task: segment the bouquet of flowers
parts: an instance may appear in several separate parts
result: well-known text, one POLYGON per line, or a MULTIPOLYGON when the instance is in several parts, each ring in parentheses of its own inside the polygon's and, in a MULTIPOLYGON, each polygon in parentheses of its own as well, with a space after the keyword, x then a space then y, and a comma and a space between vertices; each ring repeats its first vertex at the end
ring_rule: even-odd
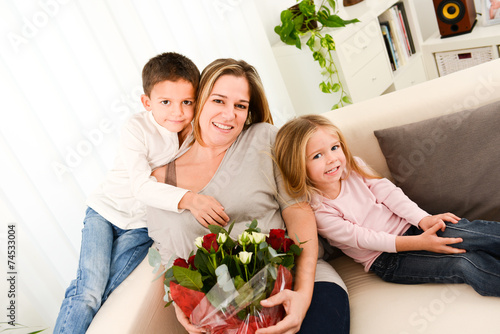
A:
MULTIPOLYGON (((291 271, 294 266, 296 256, 300 255, 302 249, 286 236, 283 229, 271 229, 269 235, 262 234, 255 219, 235 241, 229 235, 234 223, 226 230, 219 226, 209 225, 210 233, 195 240, 197 251, 187 259, 171 258, 164 273, 167 306, 175 302, 193 324, 204 328, 211 333, 254 333, 257 329, 274 325, 284 317, 284 310, 281 305, 264 309, 260 304, 260 301, 273 295, 284 289, 292 289, 292 276, 291 271)), ((148 255, 150 264, 158 270, 161 260, 157 249, 151 248, 148 255)))

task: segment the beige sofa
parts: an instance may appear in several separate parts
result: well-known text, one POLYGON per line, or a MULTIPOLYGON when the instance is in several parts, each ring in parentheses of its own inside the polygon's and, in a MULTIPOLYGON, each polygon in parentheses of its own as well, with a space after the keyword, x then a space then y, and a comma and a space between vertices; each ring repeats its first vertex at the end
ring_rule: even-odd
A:
MULTIPOLYGON (((361 266, 342 255, 331 262, 346 284, 349 293, 351 312, 351 333, 357 334, 390 333, 404 334, 415 333, 500 333, 500 298, 479 296, 471 287, 462 284, 452 285, 427 284, 423 285, 401 285, 384 282, 373 274, 364 272, 361 266)), ((361 156, 365 161, 385 176, 390 177, 390 173, 373 131, 418 121, 461 110, 472 105, 477 106, 500 100, 500 59, 488 63, 363 102, 324 114, 342 129, 355 155, 361 156)), ((176 320, 171 308, 164 308, 163 296, 164 292, 161 280, 152 281, 155 277, 146 259, 109 298, 98 313, 87 332, 92 334, 113 333, 185 333, 176 320)))

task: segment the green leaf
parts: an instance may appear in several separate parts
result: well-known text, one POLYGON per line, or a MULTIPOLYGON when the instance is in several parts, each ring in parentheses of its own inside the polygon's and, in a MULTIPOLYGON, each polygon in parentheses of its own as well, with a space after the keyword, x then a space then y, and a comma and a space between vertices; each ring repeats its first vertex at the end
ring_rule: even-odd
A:
POLYGON ((298 246, 295 244, 294 244, 290 246, 290 250, 297 256, 300 255, 303 249, 298 246))
POLYGON ((230 225, 227 231, 228 234, 230 234, 234 226, 235 222, 234 220, 230 225))
POLYGON ((348 20, 344 20, 344 23, 345 25, 350 24, 356 23, 360 22, 360 20, 356 18, 354 19, 348 20))
POLYGON ((291 269, 293 267, 294 263, 294 257, 292 256, 287 256, 282 259, 283 260, 281 264, 285 267, 291 269))
POLYGON ((274 258, 270 259, 270 262, 273 263, 280 264, 282 262, 282 258, 278 256, 276 257, 272 257, 274 258))
POLYGON ((209 274, 213 276, 215 276, 215 268, 214 268, 212 263, 210 260, 209 255, 206 251, 202 250, 198 250, 195 257, 194 262, 196 267, 200 273, 205 274, 209 274))
POLYGON ((336 10, 336 1, 334 0, 328 0, 328 3, 331 8, 332 8, 333 12, 337 11, 336 10))
POLYGON ((332 86, 331 91, 333 92, 337 92, 339 91, 341 87, 340 84, 336 83, 332 86))
POLYGON ((307 42, 306 43, 306 44, 310 49, 313 53, 314 52, 315 38, 315 34, 311 34, 311 35, 307 42))
POLYGON ((330 93, 330 91, 327 84, 325 82, 321 82, 319 85, 320 89, 323 93, 330 93))
POLYGON ((315 17, 315 5, 313 1, 309 0, 304 0, 299 3, 299 8, 302 13, 307 17, 310 18, 315 17))
POLYGON ((320 39, 320 43, 322 47, 328 50, 335 50, 335 43, 332 36, 328 34, 324 34, 326 35, 320 39))
POLYGON ((209 225, 208 228, 210 231, 210 232, 218 235, 220 233, 227 233, 227 231, 222 227, 218 225, 209 225))
POLYGON ((175 277, 177 281, 181 286, 194 290, 200 291, 203 287, 202 276, 200 272, 191 270, 183 267, 173 266, 173 272, 175 277))
POLYGON ((284 9, 280 14, 280 21, 283 23, 288 23, 293 21, 293 13, 288 9, 284 9))
POLYGON ((352 104, 352 101, 349 96, 345 95, 342 99, 345 103, 350 104, 352 104))
POLYGON ((322 10, 318 12, 318 21, 324 26, 329 26, 328 23, 329 14, 326 10, 322 10))
POLYGON ((258 221, 256 219, 252 220, 252 221, 248 227, 248 228, 253 230, 256 229, 258 225, 258 221))
POLYGON ((320 11, 321 12, 322 12, 324 16, 325 14, 327 17, 331 15, 330 8, 326 7, 328 6, 322 5, 319 10, 318 15, 320 11))
POLYGON ((321 52, 320 52, 317 51, 313 53, 313 59, 316 61, 318 61, 320 66, 323 67, 325 66, 326 62, 326 61, 321 52))
POLYGON ((300 38, 296 36, 294 41, 294 45, 299 49, 301 49, 301 42, 300 38))
POLYGON ((301 31, 304 21, 304 15, 300 14, 293 19, 294 27, 294 29, 298 31, 301 31))
POLYGON ((148 261, 151 267, 152 266, 154 268, 153 273, 156 273, 159 269, 161 265, 161 256, 157 249, 154 247, 150 247, 148 251, 148 261))
POLYGON ((321 17, 320 22, 325 26, 335 28, 341 27, 345 27, 346 25, 345 21, 337 15, 335 13, 334 15, 330 15, 326 17, 321 17))

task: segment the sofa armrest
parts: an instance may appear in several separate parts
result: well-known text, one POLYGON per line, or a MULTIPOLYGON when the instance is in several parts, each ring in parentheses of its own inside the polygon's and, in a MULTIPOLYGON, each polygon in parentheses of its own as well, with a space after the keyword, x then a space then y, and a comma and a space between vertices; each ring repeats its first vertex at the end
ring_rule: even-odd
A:
POLYGON ((173 307, 164 307, 165 303, 163 299, 165 293, 162 278, 156 279, 157 274, 152 273, 153 268, 149 265, 147 257, 141 263, 130 275, 109 297, 99 310, 87 331, 87 334, 118 333, 128 333, 132 334, 145 333, 156 333, 183 334, 187 333, 181 325, 177 321, 173 307))

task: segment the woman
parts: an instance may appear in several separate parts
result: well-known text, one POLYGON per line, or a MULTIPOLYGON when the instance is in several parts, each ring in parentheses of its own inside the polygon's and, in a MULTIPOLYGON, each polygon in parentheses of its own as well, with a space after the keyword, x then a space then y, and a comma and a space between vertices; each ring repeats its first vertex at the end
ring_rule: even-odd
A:
MULTIPOLYGON (((323 261, 317 261, 318 245, 314 216, 309 205, 292 200, 284 191, 281 176, 272 159, 271 150, 277 130, 272 124, 272 118, 260 79, 255 69, 243 61, 236 61, 232 59, 219 59, 208 65, 202 73, 194 122, 194 144, 185 154, 165 167, 155 171, 154 176, 161 182, 166 182, 201 194, 213 196, 224 206, 225 212, 235 224, 232 233, 232 238, 245 231, 247 223, 256 218, 263 233, 268 233, 271 228, 286 228, 289 236, 307 242, 301 246, 304 250, 298 259, 294 281, 294 291, 285 290, 261 303, 267 307, 283 304, 288 315, 275 326, 258 330, 259 334, 274 333, 296 333, 300 328, 303 333, 347 333, 349 329, 349 312, 346 292, 335 281, 342 283, 335 271, 323 261)), ((188 212, 178 214, 148 207, 148 225, 150 236, 156 241, 164 263, 174 254, 186 258, 194 247, 193 240, 197 237, 206 234, 207 230, 188 212)), ((176 308, 177 318, 190 333, 203 333, 200 329, 192 325, 182 312, 176 308)))

